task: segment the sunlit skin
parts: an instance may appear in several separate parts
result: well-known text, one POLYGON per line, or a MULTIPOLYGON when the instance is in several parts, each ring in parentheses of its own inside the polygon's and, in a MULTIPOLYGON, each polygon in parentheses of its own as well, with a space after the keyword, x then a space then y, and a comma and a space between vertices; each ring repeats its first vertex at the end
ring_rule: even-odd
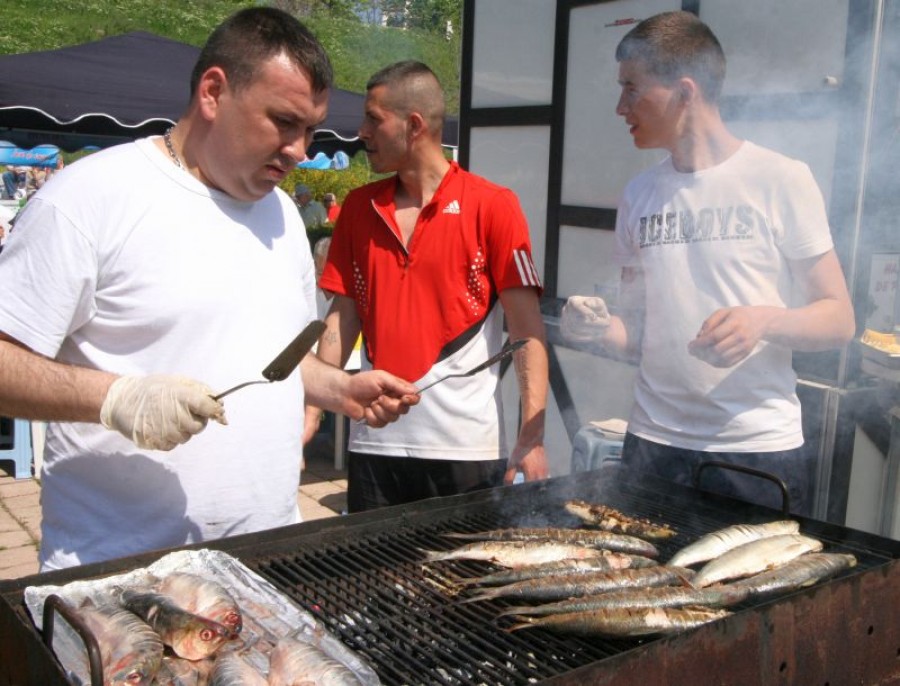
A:
POLYGON ((189 171, 207 185, 240 200, 256 201, 270 193, 305 156, 316 127, 324 120, 327 113, 329 91, 314 92, 308 74, 292 63, 286 55, 278 55, 264 63, 253 83, 237 91, 231 88, 226 74, 216 66, 204 72, 199 84, 196 104, 203 121, 202 132, 191 139, 190 147, 180 151, 179 128, 187 125, 181 121, 173 132, 173 140, 189 171))
POLYGON ((683 127, 681 113, 683 106, 682 92, 678 84, 669 85, 649 74, 644 63, 638 60, 627 60, 619 63, 619 75, 618 82, 621 88, 621 93, 616 108, 616 113, 624 118, 637 148, 644 149, 661 149, 672 150, 678 140, 683 127))
POLYGON ((408 148, 407 133, 407 120, 390 109, 385 97, 387 90, 386 86, 378 86, 369 90, 366 97, 363 121, 358 131, 359 137, 363 141, 371 168, 377 173, 389 173, 402 169, 408 148))

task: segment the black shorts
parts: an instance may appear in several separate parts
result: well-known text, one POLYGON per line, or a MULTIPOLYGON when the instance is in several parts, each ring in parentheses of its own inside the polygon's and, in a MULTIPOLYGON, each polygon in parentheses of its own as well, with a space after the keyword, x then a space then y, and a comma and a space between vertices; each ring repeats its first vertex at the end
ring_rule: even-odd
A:
POLYGON ((625 437, 622 452, 622 466, 626 477, 638 477, 642 474, 648 474, 687 486, 691 486, 733 497, 752 503, 778 509, 782 509, 783 499, 781 490, 775 483, 760 477, 714 466, 704 469, 695 483, 698 468, 703 462, 716 461, 743 466, 768 473, 783 481, 788 490, 790 513, 811 516, 814 500, 811 488, 815 478, 815 458, 801 447, 791 450, 771 452, 708 452, 685 449, 659 444, 628 433, 625 437))
POLYGON ((381 507, 408 503, 428 498, 455 495, 502 485, 506 464, 506 460, 467 461, 385 456, 352 452, 348 452, 348 487, 347 496, 348 512, 353 513, 381 507))

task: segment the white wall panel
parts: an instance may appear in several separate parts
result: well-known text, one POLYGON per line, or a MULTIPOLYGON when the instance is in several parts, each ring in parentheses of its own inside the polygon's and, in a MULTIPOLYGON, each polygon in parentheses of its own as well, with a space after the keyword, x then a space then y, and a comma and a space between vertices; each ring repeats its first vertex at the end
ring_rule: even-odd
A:
POLYGON ((529 224, 535 265, 543 279, 545 250, 549 151, 550 145, 550 127, 529 126, 525 127, 491 127, 473 128, 471 132, 470 157, 469 170, 503 186, 510 188, 517 194, 529 224))
POLYGON ((848 9, 849 0, 752 0, 717 0, 700 3, 700 18, 708 24, 722 43, 728 64, 724 91, 726 95, 750 95, 820 91, 832 87, 826 83, 825 77, 835 77, 840 83, 844 73, 848 9))
POLYGON ((481 0, 475 7, 472 89, 472 108, 532 105, 550 105, 552 97, 556 0, 481 0))
POLYGON ((615 110, 619 95, 618 66, 615 60, 615 49, 619 41, 634 25, 633 19, 641 19, 661 11, 680 9, 681 3, 675 0, 621 0, 576 8, 570 12, 570 27, 561 198, 563 204, 597 207, 616 207, 624 184, 639 171, 663 157, 659 151, 639 151, 634 148, 628 129, 615 110))
POLYGON ((735 135, 799 160, 808 164, 825 198, 827 208, 831 198, 838 130, 838 122, 834 119, 820 119, 810 120, 782 119, 775 121, 731 121, 727 122, 729 128, 735 135))
POLYGON ((558 297, 566 298, 572 295, 599 295, 612 304, 618 291, 621 270, 614 262, 613 258, 615 241, 613 231, 564 226, 560 230, 558 285, 558 297))

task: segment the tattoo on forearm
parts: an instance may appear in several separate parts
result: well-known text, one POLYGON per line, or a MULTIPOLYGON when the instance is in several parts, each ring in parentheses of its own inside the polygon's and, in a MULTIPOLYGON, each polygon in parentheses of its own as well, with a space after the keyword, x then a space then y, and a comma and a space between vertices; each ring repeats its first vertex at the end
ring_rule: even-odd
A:
POLYGON ((326 343, 330 345, 335 345, 338 340, 338 333, 335 331, 327 331, 324 338, 326 343))

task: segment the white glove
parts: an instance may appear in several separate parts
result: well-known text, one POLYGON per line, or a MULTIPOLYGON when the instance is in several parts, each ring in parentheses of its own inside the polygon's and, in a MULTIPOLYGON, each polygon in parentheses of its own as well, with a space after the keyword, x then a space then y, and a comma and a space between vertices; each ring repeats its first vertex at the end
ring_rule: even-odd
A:
POLYGON ((610 315, 605 302, 601 297, 572 296, 567 301, 561 312, 560 330, 565 338, 572 342, 599 342, 606 330, 610 324, 610 315))
POLYGON ((213 399, 214 392, 207 386, 189 378, 167 375, 151 375, 147 376, 123 376, 113 382, 101 407, 100 420, 104 427, 118 431, 141 448, 149 449, 170 450, 204 429, 209 418, 215 419, 221 424, 227 424, 222 403, 213 399))

